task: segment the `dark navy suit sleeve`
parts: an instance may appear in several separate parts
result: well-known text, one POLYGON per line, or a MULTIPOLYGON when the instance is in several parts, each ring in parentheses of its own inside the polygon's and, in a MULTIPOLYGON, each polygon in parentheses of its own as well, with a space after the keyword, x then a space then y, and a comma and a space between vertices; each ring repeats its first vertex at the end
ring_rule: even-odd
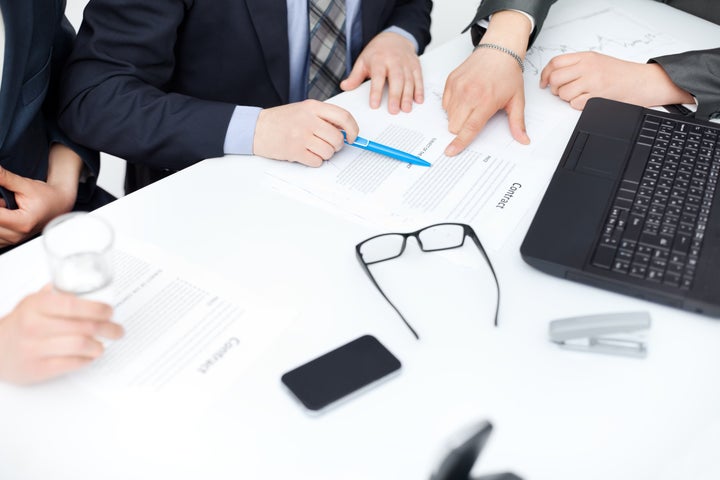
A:
POLYGON ((385 27, 395 26, 399 27, 413 35, 417 41, 419 46, 419 54, 422 54, 425 48, 430 42, 430 17, 433 4, 432 0, 405 0, 403 1, 398 1, 385 27))
POLYGON ((698 105, 696 116, 700 119, 720 115, 720 48, 707 50, 693 51, 654 58, 649 61, 659 64, 665 71, 674 83, 691 94, 697 99, 698 105))
POLYGON ((60 124, 72 139, 93 148, 159 169, 179 170, 203 158, 222 156, 224 139, 235 104, 204 100, 192 96, 173 93, 166 88, 172 77, 175 66, 174 50, 186 11, 194 6, 194 0, 93 0, 88 4, 73 52, 66 67, 62 84, 60 124))
POLYGON ((473 25, 481 20, 486 19, 491 15, 498 11, 512 9, 521 11, 527 13, 533 17, 535 23, 535 27, 530 37, 529 44, 531 46, 540 31, 551 6, 557 0, 483 0, 478 9, 475 17, 471 25, 473 25))

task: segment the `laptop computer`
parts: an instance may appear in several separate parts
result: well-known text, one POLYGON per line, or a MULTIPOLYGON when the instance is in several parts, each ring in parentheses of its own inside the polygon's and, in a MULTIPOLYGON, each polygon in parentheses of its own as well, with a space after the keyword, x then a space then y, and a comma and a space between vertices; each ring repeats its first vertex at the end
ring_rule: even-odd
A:
POLYGON ((521 255, 527 263, 549 274, 613 291, 711 316, 720 316, 720 209, 715 195, 720 167, 720 125, 713 123, 608 100, 597 98, 588 102, 575 128, 521 247, 521 255))

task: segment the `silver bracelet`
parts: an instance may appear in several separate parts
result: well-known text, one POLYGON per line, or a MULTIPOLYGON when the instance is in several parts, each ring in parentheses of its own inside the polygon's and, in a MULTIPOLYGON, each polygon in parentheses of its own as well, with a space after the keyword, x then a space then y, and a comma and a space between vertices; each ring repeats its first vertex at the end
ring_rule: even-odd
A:
POLYGON ((505 47, 496 44, 488 43, 479 43, 475 48, 476 51, 479 48, 491 48, 505 53, 511 56, 516 60, 520 67, 523 74, 524 72, 524 64, 521 58, 518 54, 511 50, 505 47))

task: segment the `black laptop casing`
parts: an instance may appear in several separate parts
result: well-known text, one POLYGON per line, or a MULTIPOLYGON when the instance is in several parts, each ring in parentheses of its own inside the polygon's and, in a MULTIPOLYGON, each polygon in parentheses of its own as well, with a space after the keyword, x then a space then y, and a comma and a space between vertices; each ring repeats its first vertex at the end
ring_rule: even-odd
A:
POLYGON ((717 196, 713 202, 693 284, 689 291, 592 266, 591 261, 624 171, 633 153, 633 146, 645 114, 650 113, 656 116, 686 121, 718 129, 720 125, 604 99, 595 98, 588 102, 578 122, 528 231, 521 247, 522 258, 530 265, 549 274, 609 290, 720 318, 720 210, 717 206, 717 196))

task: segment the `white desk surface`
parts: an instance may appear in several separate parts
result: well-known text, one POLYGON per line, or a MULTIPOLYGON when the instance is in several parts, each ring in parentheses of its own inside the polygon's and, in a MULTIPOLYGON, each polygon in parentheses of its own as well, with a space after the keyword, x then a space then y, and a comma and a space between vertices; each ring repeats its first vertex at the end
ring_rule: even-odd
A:
MULTIPOLYGON (((427 479, 449 433, 475 419, 490 419, 496 428, 476 467, 477 474, 509 469, 531 480, 720 478, 717 448, 720 444, 720 324, 715 320, 546 276, 523 263, 518 249, 534 212, 528 213, 502 250, 493 257, 503 290, 499 329, 491 327, 494 293, 489 280, 477 279, 474 296, 459 295, 442 285, 447 273, 429 270, 422 255, 408 252, 409 260, 392 266, 393 286, 428 284, 412 304, 397 302, 424 337, 416 342, 364 275, 354 256, 354 244, 383 230, 353 223, 280 195, 268 188, 262 172, 269 159, 230 157, 208 160, 103 208, 97 213, 111 220, 120 234, 156 244, 168 252, 205 267, 275 303, 298 310, 299 316, 262 359, 208 408, 185 408, 182 397, 167 408, 111 407, 62 380, 30 388, 0 387, 0 479, 290 478, 327 479, 427 479), (376 335, 404 364, 400 376, 320 416, 309 416, 280 385, 281 373, 366 332, 376 335), (643 360, 563 351, 546 340, 549 320, 590 313, 645 310, 653 316, 648 358, 643 360)), ((719 28, 648 0, 613 1, 699 48, 717 46, 719 28)), ((457 40, 428 54, 424 67, 450 68, 468 53, 467 39, 457 40)), ((38 252, 37 240, 0 258, 0 271, 7 272, 38 252)), ((572 11, 576 1, 562 0, 551 10, 550 22, 572 11)))

